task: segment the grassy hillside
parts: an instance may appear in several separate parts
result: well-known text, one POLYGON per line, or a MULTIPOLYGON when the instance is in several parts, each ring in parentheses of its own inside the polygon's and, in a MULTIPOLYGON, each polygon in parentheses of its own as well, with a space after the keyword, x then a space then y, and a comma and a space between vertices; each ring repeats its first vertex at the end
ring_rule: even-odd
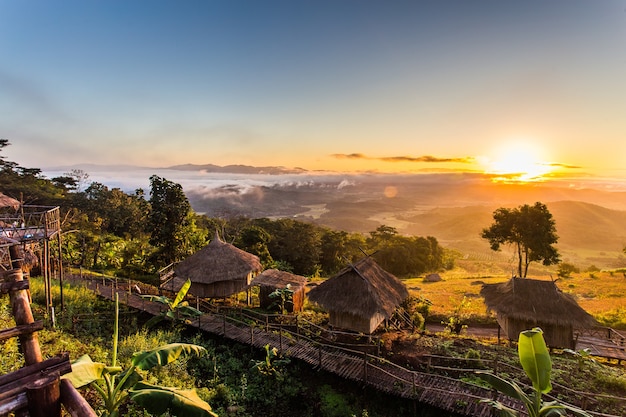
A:
MULTIPOLYGON (((626 212, 607 208, 587 203, 572 201, 547 203, 548 210, 553 214, 559 239, 557 247, 562 255, 562 260, 575 264, 584 270, 591 265, 606 269, 626 267, 626 259, 622 251, 626 244, 626 212)), ((480 238, 481 231, 493 222, 492 213, 498 207, 476 206, 432 209, 426 212, 400 218, 407 225, 401 231, 410 234, 435 236, 442 245, 459 250, 466 256, 483 256, 487 259, 505 261, 510 257, 507 252, 493 253, 484 239, 480 238)))

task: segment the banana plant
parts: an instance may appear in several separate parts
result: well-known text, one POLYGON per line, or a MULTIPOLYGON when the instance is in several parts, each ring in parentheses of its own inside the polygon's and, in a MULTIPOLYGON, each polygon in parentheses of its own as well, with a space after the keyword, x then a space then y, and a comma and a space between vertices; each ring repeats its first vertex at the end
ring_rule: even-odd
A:
POLYGON ((188 305, 188 302, 183 301, 191 286, 191 280, 187 279, 177 294, 173 301, 164 296, 146 295, 141 295, 142 298, 161 303, 167 306, 168 310, 160 314, 153 317, 145 323, 146 328, 150 328, 167 318, 174 320, 179 320, 181 317, 187 324, 190 318, 196 317, 203 314, 201 311, 188 305))
MULTIPOLYGON (((520 332, 518 344, 518 354, 522 367, 532 383, 533 392, 529 394, 523 391, 521 387, 513 381, 508 381, 489 372, 477 371, 479 377, 485 381, 495 389, 508 396, 522 402, 527 409, 529 417, 547 417, 566 416, 570 414, 581 417, 592 417, 589 413, 575 407, 555 401, 542 401, 542 395, 551 392, 551 376, 552 362, 543 335, 543 331, 539 328, 520 332)), ((504 417, 519 417, 520 413, 496 400, 486 399, 482 402, 490 404, 504 417)))
POLYGON ((191 355, 202 356, 206 351, 203 347, 191 344, 175 343, 164 345, 151 350, 135 353, 132 358, 130 368, 124 369, 117 364, 118 327, 119 315, 119 301, 116 294, 115 307, 115 323, 114 327, 112 361, 111 365, 92 361, 88 355, 84 355, 72 363, 72 372, 62 376, 71 382, 76 389, 88 385, 99 394, 103 401, 104 410, 98 414, 104 417, 119 417, 120 407, 128 400, 134 401, 151 413, 158 415, 168 411, 175 416, 208 417, 218 417, 212 411, 210 405, 198 397, 196 390, 182 390, 143 383, 143 378, 139 371, 146 371, 158 366, 166 365, 182 357, 191 355))

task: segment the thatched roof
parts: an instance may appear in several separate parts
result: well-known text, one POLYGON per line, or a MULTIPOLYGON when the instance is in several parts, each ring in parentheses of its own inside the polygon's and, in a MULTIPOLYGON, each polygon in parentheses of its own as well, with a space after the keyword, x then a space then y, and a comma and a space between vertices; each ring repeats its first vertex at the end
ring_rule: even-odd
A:
POLYGON ((553 281, 539 280, 524 278, 513 278, 506 282, 494 284, 484 284, 480 292, 484 299, 488 309, 496 312, 501 315, 518 320, 531 320, 556 325, 572 325, 576 327, 584 327, 596 325, 595 319, 578 305, 574 298, 570 295, 562 292, 553 281))
POLYGON ((389 319, 399 304, 409 296, 408 292, 404 284, 397 278, 383 269, 370 257, 366 257, 350 265, 331 278, 312 289, 308 294, 310 300, 319 304, 326 309, 348 313, 361 317, 371 317, 377 312, 389 319))
POLYGON ((15 210, 19 208, 20 204, 21 203, 17 200, 5 195, 2 193, 0 193, 0 208, 11 208, 15 210))
POLYGON ((255 286, 259 285, 268 286, 276 288, 283 288, 290 284, 293 290, 304 287, 307 282, 307 278, 299 275, 295 275, 291 273, 274 269, 269 269, 264 271, 253 279, 250 286, 255 286))
POLYGON ((228 243, 223 242, 216 233, 214 239, 206 246, 199 251, 182 261, 174 267, 175 275, 180 278, 185 279, 190 278, 195 283, 210 284, 221 281, 227 281, 244 279, 252 272, 258 272, 263 269, 259 259, 257 256, 244 251, 228 243))

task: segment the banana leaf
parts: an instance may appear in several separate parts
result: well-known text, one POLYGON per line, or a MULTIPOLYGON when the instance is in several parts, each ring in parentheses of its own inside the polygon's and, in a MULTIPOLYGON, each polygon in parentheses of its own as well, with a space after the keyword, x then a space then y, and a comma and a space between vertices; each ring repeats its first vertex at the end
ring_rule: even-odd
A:
POLYGON ((102 379, 104 374, 106 373, 114 375, 122 371, 121 367, 117 367, 106 366, 105 364, 97 362, 93 362, 88 355, 84 355, 72 363, 72 371, 62 376, 63 379, 68 379, 76 389, 77 388, 90 384, 92 382, 102 379))
POLYGON ((170 308, 175 309, 178 304, 184 299, 188 291, 191 286, 191 282, 189 278, 188 278, 178 292, 174 301, 171 303, 170 308))
POLYGON ((521 364, 525 372, 531 380, 535 390, 544 394, 550 392, 552 388, 550 380, 552 364, 550 356, 544 339, 542 330, 539 327, 521 332, 519 337, 518 348, 518 352, 521 364))
POLYGON ((129 396, 133 402, 135 402, 146 409, 150 413, 156 415, 160 415, 168 411, 174 416, 195 417, 219 417, 212 410, 209 404, 202 400, 197 394, 195 390, 181 390, 173 388, 155 386, 150 384, 142 383, 137 383, 129 392, 129 396))
POLYGON ((132 361, 132 365, 142 370, 147 370, 159 365, 166 365, 178 359, 181 355, 185 356, 192 355, 201 356, 207 351, 203 347, 191 344, 181 343, 174 343, 170 344, 164 345, 149 351, 140 352, 133 355, 132 361))

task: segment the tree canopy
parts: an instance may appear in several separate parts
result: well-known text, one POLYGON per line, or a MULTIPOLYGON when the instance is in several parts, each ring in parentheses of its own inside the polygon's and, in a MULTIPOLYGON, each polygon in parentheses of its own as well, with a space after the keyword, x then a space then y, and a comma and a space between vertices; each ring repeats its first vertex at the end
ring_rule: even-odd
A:
POLYGON ((0 192, 29 204, 59 205, 64 235, 62 248, 63 264, 88 268, 138 278, 153 279, 156 271, 195 252, 208 243, 208 238, 219 232, 223 240, 260 257, 265 268, 275 268, 306 276, 330 276, 369 253, 388 271, 400 277, 417 275, 442 269, 444 251, 434 237, 401 236, 393 226, 381 225, 367 236, 360 233, 351 233, 289 218, 276 218, 212 217, 194 213, 181 185, 155 175, 151 176, 149 199, 141 188, 131 193, 96 182, 88 182, 89 175, 81 170, 75 170, 50 180, 45 178, 38 169, 28 169, 8 160, 1 152, 10 142, 6 139, 0 139, 0 192))
POLYGON ((533 205, 523 205, 513 209, 505 208, 499 208, 493 212, 494 223, 489 227, 482 230, 481 237, 488 240, 492 250, 498 251, 502 245, 511 245, 515 248, 518 261, 518 277, 527 277, 529 263, 539 261, 546 265, 557 264, 560 260, 559 253, 553 245, 557 243, 558 237, 556 233, 555 222, 552 215, 544 204, 537 202, 533 205))

